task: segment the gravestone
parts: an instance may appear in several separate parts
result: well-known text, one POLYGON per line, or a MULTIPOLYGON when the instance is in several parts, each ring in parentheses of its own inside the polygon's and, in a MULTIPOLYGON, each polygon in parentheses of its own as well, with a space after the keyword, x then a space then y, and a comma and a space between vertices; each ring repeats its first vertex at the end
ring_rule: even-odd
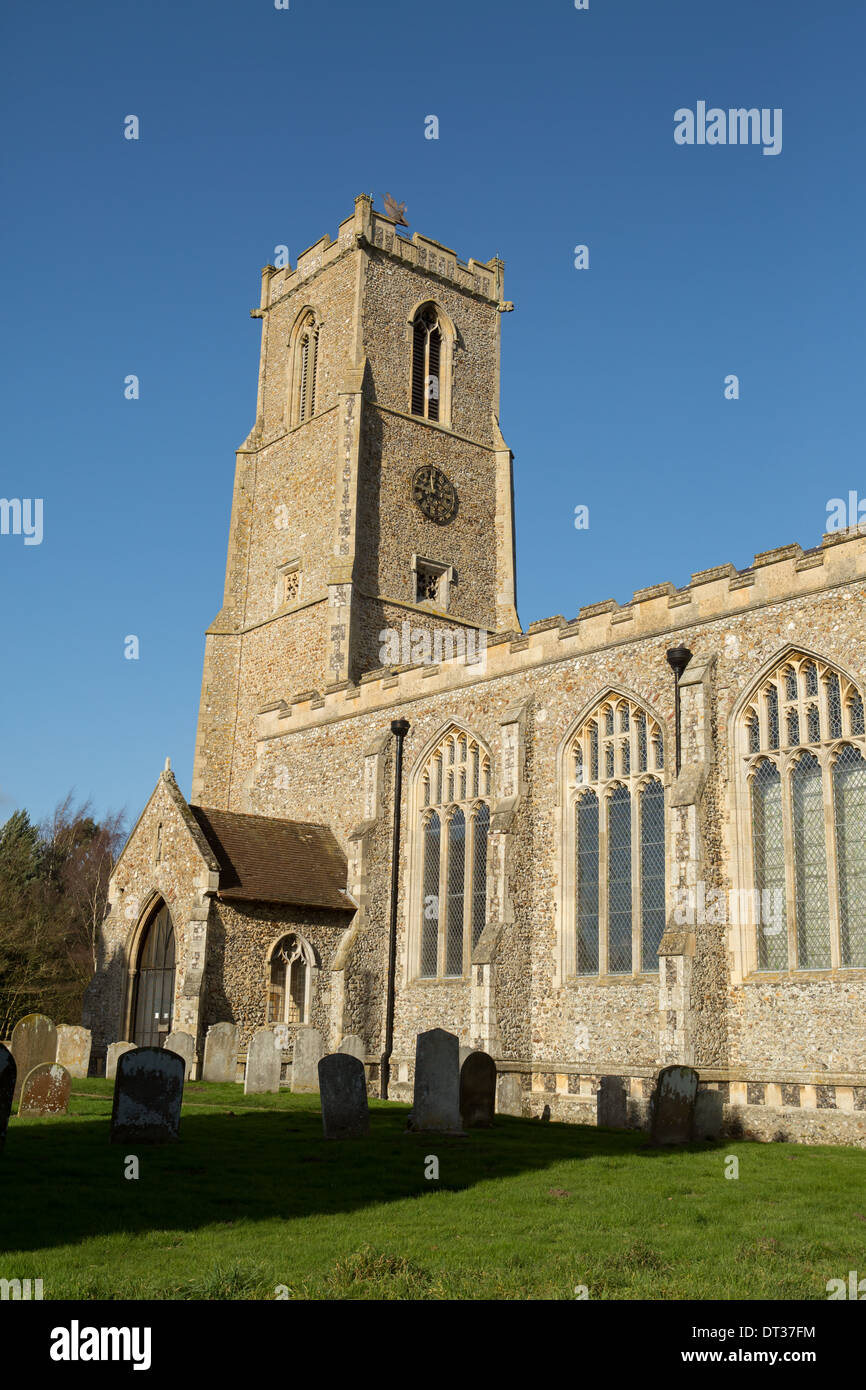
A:
POLYGON ((0 1044, 0 1153, 3 1149, 9 1118, 11 1111, 15 1086, 17 1068, 13 1054, 5 1045, 0 1044))
POLYGON ((61 1024, 56 1027, 57 1041, 56 1062, 67 1069, 72 1077, 80 1079, 88 1076, 92 1037, 90 1030, 82 1026, 61 1024))
POLYGON ((719 1140, 723 1119, 723 1097, 721 1091, 704 1088, 698 1090, 695 1100, 692 1135, 695 1140, 719 1140))
POLYGON ((363 1039, 357 1035, 345 1035, 342 1040, 338 1049, 341 1054, 347 1054, 356 1058, 364 1063, 366 1056, 366 1046, 363 1039))
POLYGON ((500 1075, 498 1081, 496 1109, 498 1113, 519 1117, 523 1116, 523 1091, 520 1073, 507 1072, 500 1075))
POLYGON ((461 1134, 460 1104, 459 1042, 457 1036, 438 1028, 417 1035, 416 1048, 413 1108, 409 1118, 409 1128, 417 1132, 429 1131, 461 1134))
POLYGON ((56 1029, 52 1020, 45 1015, 34 1013, 25 1016, 18 1022, 12 1032, 11 1049, 16 1061, 17 1073, 15 1099, 20 1096, 22 1086, 30 1070, 42 1063, 52 1064, 56 1059, 57 1039, 56 1029))
POLYGON ((611 1128, 626 1128, 628 1124, 628 1089, 626 1079, 621 1076, 601 1076, 596 1098, 597 1112, 596 1122, 597 1126, 611 1128))
POLYGON ((116 1041, 108 1046, 106 1058, 106 1079, 116 1079, 117 1066, 119 1058, 127 1051, 134 1050, 135 1044, 125 1041, 116 1041))
POLYGON ((237 1062, 239 1031, 238 1026, 230 1022, 223 1022, 212 1025, 207 1032, 204 1049, 203 1075, 202 1079, 206 1082, 235 1082, 237 1074, 237 1062))
POLYGON ((659 1073, 651 1105, 651 1141, 656 1145, 688 1143, 691 1138, 693 1117, 699 1073, 689 1066, 668 1066, 659 1073))
POLYGON ((320 1031, 311 1027, 299 1028, 295 1036, 292 1068, 291 1089, 293 1093, 314 1093, 319 1091, 318 1072, 318 1064, 322 1056, 322 1041, 320 1031))
POLYGON ((19 1116, 50 1116, 66 1114, 71 1090, 71 1076, 66 1068, 56 1063, 41 1063, 34 1067, 28 1074, 21 1089, 21 1095, 18 1112, 19 1116))
POLYGON ((163 1045, 166 1050, 171 1051, 184 1058, 186 1065, 185 1081, 190 1079, 195 1061, 196 1041, 194 1036, 188 1032, 181 1030, 177 1030, 168 1034, 163 1045))
POLYGON ((369 1134, 369 1115, 364 1065, 357 1057, 343 1052, 329 1055, 319 1060, 317 1070, 321 1102, 324 1137, 328 1139, 339 1139, 363 1137, 369 1134))
POLYGON ((119 1058, 113 1100, 110 1137, 111 1142, 129 1144, 174 1142, 178 1137, 186 1064, 185 1058, 165 1048, 147 1047, 124 1052, 119 1058))
POLYGON ((475 1050, 470 1052, 463 1064, 460 1073, 460 1113, 464 1128, 486 1128, 492 1126, 495 1110, 497 1075, 495 1061, 483 1051, 475 1050))
POLYGON ((272 1029, 262 1028, 254 1034, 248 1046, 244 1082, 244 1094, 272 1093, 279 1091, 281 1064, 281 1049, 272 1029))

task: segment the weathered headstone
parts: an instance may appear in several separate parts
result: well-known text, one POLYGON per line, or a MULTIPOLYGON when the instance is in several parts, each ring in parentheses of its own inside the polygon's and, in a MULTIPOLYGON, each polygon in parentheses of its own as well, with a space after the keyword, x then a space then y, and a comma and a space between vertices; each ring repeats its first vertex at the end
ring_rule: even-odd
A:
POLYGON ((694 1111, 692 1137, 697 1140, 716 1140, 720 1137, 723 1119, 723 1097, 721 1091, 704 1087, 697 1092, 694 1111))
POLYGON ((190 1079, 195 1061, 196 1041, 194 1036, 188 1032, 181 1030, 174 1030, 166 1036, 164 1045, 165 1049, 171 1051, 184 1058, 186 1065, 185 1081, 190 1079))
POLYGON ((12 1032, 11 1049, 16 1061, 17 1071, 15 1098, 19 1097, 24 1081, 31 1070, 40 1063, 52 1063, 56 1060, 57 1038, 55 1025, 51 1019, 41 1014, 33 1013, 23 1017, 16 1025, 12 1032))
POLYGON ((628 1091, 626 1079, 621 1076, 606 1075, 601 1077, 596 1097, 597 1114, 596 1119, 597 1126, 611 1128, 626 1128, 628 1124, 628 1091))
POLYGON ((350 1055, 358 1059, 363 1063, 366 1058, 366 1046, 363 1039, 357 1035, 350 1034, 343 1037, 338 1050, 340 1053, 350 1055))
POLYGON ((183 1057, 165 1048, 147 1047, 125 1052, 119 1057, 113 1100, 110 1138, 112 1143, 161 1143, 174 1141, 178 1138, 186 1063, 183 1057))
POLYGON ((41 1063, 34 1067, 27 1075, 22 1086, 18 1112, 19 1116, 50 1116, 66 1114, 71 1090, 71 1076, 65 1067, 56 1063, 41 1063))
POLYGON ((106 1079, 116 1079, 117 1066, 119 1058, 126 1052, 134 1050, 136 1044, 126 1041, 116 1041, 108 1046, 106 1058, 106 1079))
POLYGON ((6 1045, 0 1044, 0 1153, 4 1146, 8 1123, 13 1101, 17 1069, 14 1057, 6 1045))
POLYGON ((329 1139, 364 1137, 369 1133, 369 1116, 365 1072, 363 1062, 349 1053, 335 1053, 320 1059, 317 1068, 321 1102, 324 1138, 329 1139))
POLYGON ((519 1117, 523 1116, 523 1091, 520 1073, 506 1072, 499 1076, 498 1083, 496 1108, 498 1113, 519 1117))
POLYGON ((291 1045, 291 1038, 289 1026, 283 1022, 272 1025, 272 1030, 277 1040, 281 1050, 288 1050, 291 1045))
POLYGON ((244 1082, 244 1094, 270 1093, 279 1091, 281 1064, 281 1049, 272 1029, 262 1028, 254 1034, 248 1046, 244 1082))
POLYGON ((457 1036, 437 1028, 417 1035, 413 1103, 409 1124, 412 1131, 427 1131, 451 1133, 462 1133, 460 1110, 459 1042, 457 1036))
POLYGON ((492 1125, 495 1111, 497 1074, 495 1061, 482 1050, 470 1051, 460 1070, 460 1113, 464 1128, 486 1128, 492 1125))
POLYGON ((653 1143, 660 1145, 686 1143, 691 1140, 692 1122, 699 1074, 693 1068, 686 1066, 668 1066, 659 1073, 651 1104, 651 1135, 653 1143))
POLYGON ((318 1063, 322 1056, 322 1041, 320 1031, 311 1027, 299 1028, 295 1035, 292 1069, 291 1090, 296 1093, 319 1092, 318 1074, 318 1063))
POLYGON ((230 1022, 221 1022, 211 1026, 207 1032, 204 1049, 203 1078, 204 1082, 232 1082, 236 1081, 239 1031, 237 1025, 230 1022))
POLYGON ((86 1078, 88 1074, 92 1039, 91 1030, 79 1025, 58 1024, 56 1029, 57 1037, 56 1062, 67 1069, 73 1078, 86 1078))

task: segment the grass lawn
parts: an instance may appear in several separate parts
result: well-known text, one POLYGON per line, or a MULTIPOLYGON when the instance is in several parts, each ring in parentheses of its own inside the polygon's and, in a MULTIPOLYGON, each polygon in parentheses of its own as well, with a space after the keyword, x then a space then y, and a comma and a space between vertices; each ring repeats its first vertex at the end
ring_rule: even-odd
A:
POLYGON ((866 1154, 860 1149, 735 1142, 668 1151, 650 1149, 643 1134, 498 1117, 495 1128, 460 1139, 405 1134, 407 1106, 372 1101, 369 1141, 324 1142, 317 1096, 244 1096, 239 1085, 187 1084, 179 1144, 139 1149, 140 1179, 124 1178, 126 1148, 108 1143, 112 1081, 74 1081, 69 1116, 52 1120, 11 1120, 1 1163, 0 1278, 43 1278, 44 1298, 273 1299, 278 1285, 287 1285, 289 1298, 488 1299, 573 1299, 577 1285, 587 1285, 590 1299, 826 1299, 826 1282, 866 1267, 866 1154), (439 1158, 439 1181, 425 1179, 425 1158, 439 1158), (725 1179, 726 1155, 739 1158, 739 1179, 725 1179))

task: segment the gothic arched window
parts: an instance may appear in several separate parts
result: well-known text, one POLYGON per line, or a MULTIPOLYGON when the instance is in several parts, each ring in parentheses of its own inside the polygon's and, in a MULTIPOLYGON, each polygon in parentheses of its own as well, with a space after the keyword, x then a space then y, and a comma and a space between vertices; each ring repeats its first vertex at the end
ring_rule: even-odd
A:
POLYGON ((749 793, 752 909, 749 919, 757 930, 757 970, 825 970, 837 967, 866 967, 866 766, 861 694, 850 681, 822 660, 794 653, 785 658, 761 685, 740 716, 740 746, 749 793))
POLYGON ((268 969, 267 1024, 282 1023, 306 1024, 310 1021, 312 973, 315 958, 310 944, 296 934, 289 934, 281 939, 271 952, 268 969))
POLYGON ((449 423, 449 368, 451 340, 448 324, 435 305, 428 303, 418 309, 411 323, 411 414, 442 423, 449 423))
POLYGON ((318 343, 320 326, 313 310, 308 310, 301 317, 294 331, 292 355, 292 382, 291 425, 296 426, 312 418, 316 409, 318 343))
POLYGON ((567 790, 572 829, 575 939, 574 967, 578 975, 625 975, 656 971, 666 915, 665 803, 663 781, 663 741, 660 726, 646 710, 622 696, 606 696, 569 741, 565 763, 570 780, 567 790))
POLYGON ((454 728, 427 755, 419 775, 420 860, 420 931, 419 976, 426 978, 461 978, 467 974, 473 949, 477 944, 486 923, 487 879, 487 850, 489 829, 490 755, 476 739, 454 728))

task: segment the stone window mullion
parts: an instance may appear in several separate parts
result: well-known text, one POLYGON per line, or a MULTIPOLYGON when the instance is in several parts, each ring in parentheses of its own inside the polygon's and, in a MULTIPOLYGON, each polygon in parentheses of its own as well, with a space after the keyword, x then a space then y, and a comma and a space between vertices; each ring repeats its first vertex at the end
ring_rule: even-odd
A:
POLYGON ((609 792, 607 788, 598 795, 599 824, 599 974, 605 976, 609 973, 608 960, 608 913, 609 903, 608 858, 609 792))
POLYGON ((464 805, 465 833, 464 873, 463 952, 463 976, 469 975, 471 961, 471 942, 474 877, 476 817, 471 812, 471 808, 464 805))
POLYGON ((641 892, 642 878, 641 815, 640 797, 638 786, 634 783, 630 788, 631 813, 630 822, 631 846, 631 891, 632 913, 632 976, 640 974, 642 969, 642 896, 641 892))
POLYGON ((798 960, 797 911, 791 775, 794 760, 780 756, 778 762, 781 771, 783 832, 785 852, 785 876, 786 912, 788 947, 788 970, 797 969, 798 960))
POLYGON ((837 847, 833 768, 835 757, 824 752, 819 758, 822 774, 823 798, 830 939, 831 968, 838 969, 842 964, 841 929, 841 904, 840 900, 837 847))

